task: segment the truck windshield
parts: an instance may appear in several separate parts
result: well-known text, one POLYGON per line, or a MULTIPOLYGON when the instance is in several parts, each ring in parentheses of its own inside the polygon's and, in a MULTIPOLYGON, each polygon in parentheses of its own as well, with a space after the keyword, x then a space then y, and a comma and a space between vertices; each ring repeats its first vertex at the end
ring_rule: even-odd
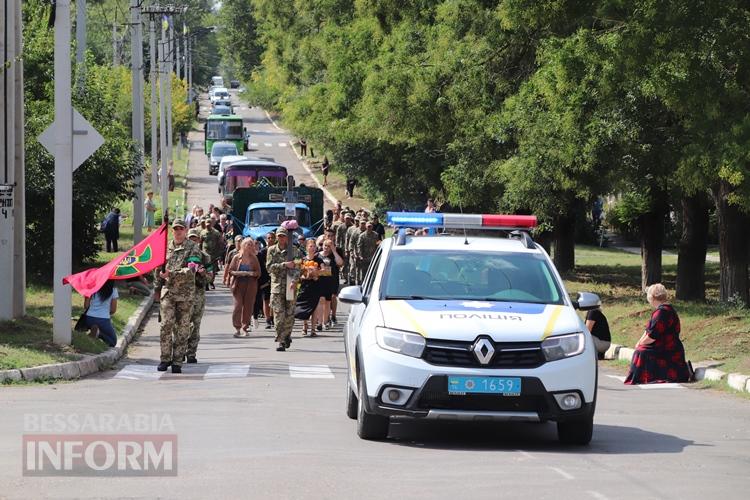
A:
MULTIPOLYGON (((274 225, 278 225, 286 219, 284 207, 270 207, 268 208, 257 208, 249 210, 247 224, 253 226, 274 225)), ((296 208, 296 218, 299 225, 303 227, 311 227, 309 211, 302 208, 296 208)))

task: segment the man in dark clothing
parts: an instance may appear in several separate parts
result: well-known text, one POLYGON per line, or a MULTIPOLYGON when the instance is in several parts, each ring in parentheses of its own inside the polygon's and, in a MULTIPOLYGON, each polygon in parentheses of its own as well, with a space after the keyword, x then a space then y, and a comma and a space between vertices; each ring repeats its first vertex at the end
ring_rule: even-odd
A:
POLYGON ((599 359, 603 359, 604 354, 609 348, 611 344, 611 337, 608 322, 606 317, 602 312, 600 308, 599 308, 588 311, 586 318, 586 325, 592 335, 598 355, 599 359))
POLYGON ((101 225, 101 229, 105 236, 106 244, 106 252, 118 252, 119 227, 120 221, 120 208, 114 208, 105 218, 101 225))
POLYGON ((357 184, 357 182, 356 178, 349 176, 346 180, 346 193, 348 198, 350 198, 354 196, 354 189, 357 184))
POLYGON ((373 231, 377 233, 381 241, 385 238, 385 229, 383 225, 379 222, 379 218, 377 214, 373 214, 372 220, 373 224, 373 231))

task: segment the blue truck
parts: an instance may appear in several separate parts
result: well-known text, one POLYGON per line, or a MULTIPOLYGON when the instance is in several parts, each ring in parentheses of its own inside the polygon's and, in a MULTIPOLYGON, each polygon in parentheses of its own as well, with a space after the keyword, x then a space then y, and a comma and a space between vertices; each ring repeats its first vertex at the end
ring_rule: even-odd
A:
POLYGON ((286 187, 259 185, 235 190, 232 202, 232 213, 235 226, 235 233, 258 240, 264 244, 267 233, 274 231, 286 220, 295 219, 300 227, 294 231, 294 242, 301 234, 307 238, 322 235, 323 225, 323 193, 321 189, 306 186, 302 184, 292 189, 296 194, 297 201, 294 205, 294 215, 289 215, 288 207, 283 198, 286 187))

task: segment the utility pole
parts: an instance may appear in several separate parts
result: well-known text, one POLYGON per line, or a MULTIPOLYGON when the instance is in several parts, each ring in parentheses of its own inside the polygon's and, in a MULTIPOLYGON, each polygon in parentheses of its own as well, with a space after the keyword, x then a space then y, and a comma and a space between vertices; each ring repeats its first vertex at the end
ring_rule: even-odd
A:
MULTIPOLYGON (((70 226, 72 220, 73 122, 73 112, 71 100, 71 72, 70 49, 71 44, 70 7, 70 0, 56 0, 55 26, 54 77, 55 141, 54 230, 53 236, 55 240, 53 294, 53 342, 60 344, 71 344, 71 315, 72 301, 71 288, 63 285, 63 278, 71 274, 72 246, 72 237, 70 226)), ((82 14, 85 19, 85 6, 82 14)), ((83 0, 79 0, 79 4, 84 4, 83 0)))
POLYGON ((77 68, 76 72, 77 78, 77 90, 80 92, 83 88, 85 76, 85 57, 87 30, 86 21, 86 7, 85 0, 76 0, 76 62, 77 68))
POLYGON ((167 72, 166 76, 167 82, 166 92, 167 96, 166 104, 167 118, 168 164, 170 168, 173 164, 173 133, 172 110, 172 75, 174 67, 173 63, 174 53, 174 41, 173 18, 170 14, 168 18, 168 40, 167 49, 169 57, 169 63, 167 67, 167 72))
POLYGON ((16 110, 15 99, 15 74, 17 70, 16 55, 15 0, 3 0, 3 19, 0 23, 0 56, 3 62, 3 70, 0 74, 0 131, 0 200, 0 281, 4 284, 0 289, 0 320, 10 320, 13 316, 13 273, 15 234, 14 197, 15 185, 15 139, 16 123, 15 114, 16 110))
POLYGON ((157 191, 158 187, 158 127, 157 122, 158 118, 157 101, 157 79, 158 75, 156 61, 156 40, 155 23, 152 15, 149 22, 149 41, 150 63, 150 73, 149 77, 151 85, 151 145, 151 183, 152 191, 157 191))
POLYGON ((179 40, 175 40, 175 44, 176 56, 175 58, 176 62, 176 67, 175 72, 178 79, 180 78, 180 67, 181 69, 180 51, 179 40))
POLYGON ((16 38, 15 45, 16 49, 15 70, 15 159, 15 191, 13 212, 15 217, 13 275, 12 285, 13 301, 13 318, 20 318, 25 315, 26 266, 25 249, 26 234, 25 229, 26 218, 25 213, 25 135, 23 58, 22 7, 21 0, 9 0, 15 4, 16 28, 16 38))
POLYGON ((120 63, 119 58, 118 49, 117 30, 117 26, 116 21, 113 21, 112 26, 112 40, 113 56, 112 63, 113 67, 119 66, 120 63))
POLYGON ((166 84, 166 53, 166 35, 167 29, 162 22, 161 39, 159 46, 160 75, 159 96, 160 143, 161 155, 161 198, 164 218, 168 216, 168 182, 167 159, 168 155, 167 150, 166 112, 165 105, 166 94, 165 90, 166 84))
POLYGON ((133 218, 134 244, 142 240, 142 230, 144 214, 143 195, 143 181, 144 177, 142 172, 144 161, 144 115, 143 92, 143 57, 142 30, 140 6, 140 0, 131 0, 131 51, 132 81, 132 136, 137 145, 138 151, 138 167, 141 172, 136 180, 135 195, 133 202, 133 218))

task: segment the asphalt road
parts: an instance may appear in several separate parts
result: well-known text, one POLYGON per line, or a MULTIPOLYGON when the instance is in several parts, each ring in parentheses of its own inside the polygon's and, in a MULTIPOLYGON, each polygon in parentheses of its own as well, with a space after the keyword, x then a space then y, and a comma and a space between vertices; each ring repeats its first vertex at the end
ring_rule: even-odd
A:
MULTIPOLYGON (((725 500, 747 498, 750 485, 750 402, 719 392, 680 386, 645 388, 624 386, 612 369, 601 367, 593 443, 586 448, 566 447, 557 443, 554 424, 496 424, 492 425, 403 422, 392 424, 388 442, 365 442, 356 437, 355 422, 345 416, 345 363, 340 326, 315 338, 300 338, 298 324, 291 351, 276 353, 270 330, 255 330, 250 339, 234 339, 231 334, 231 295, 222 287, 208 293, 197 365, 185 365, 183 375, 157 374, 159 325, 154 314, 146 323, 143 334, 114 369, 77 382, 0 387, 0 498, 89 498, 112 497, 143 498, 342 498, 467 498, 686 499, 710 497, 725 500), (177 474, 172 477, 31 477, 23 475, 23 435, 75 432, 75 422, 95 422, 84 431, 126 432, 145 414, 149 424, 144 432, 177 434, 177 474), (101 419, 108 416, 120 423, 114 429, 101 419)), ((302 180, 305 172, 287 146, 291 137, 274 127, 260 109, 243 110, 255 137, 268 137, 254 154, 274 157, 302 180)), ((217 199, 215 178, 207 176, 207 164, 199 144, 194 144, 191 159, 189 204, 207 204, 217 199)))

